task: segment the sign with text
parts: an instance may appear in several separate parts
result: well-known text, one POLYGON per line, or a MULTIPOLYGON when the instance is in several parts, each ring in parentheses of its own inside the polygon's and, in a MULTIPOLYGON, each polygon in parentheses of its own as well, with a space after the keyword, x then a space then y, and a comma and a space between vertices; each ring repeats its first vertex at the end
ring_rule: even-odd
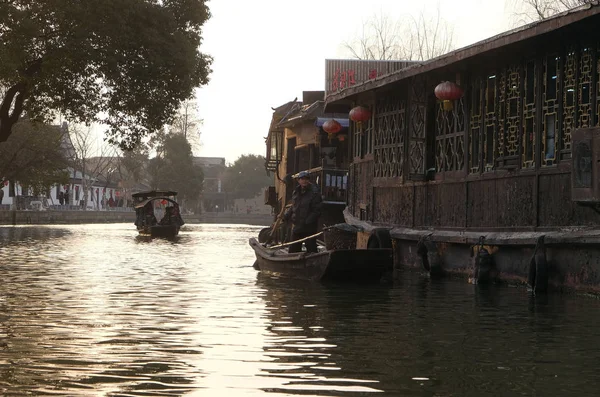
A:
POLYGON ((364 60, 349 60, 327 59, 326 64, 325 83, 326 95, 337 92, 346 88, 354 86, 404 68, 413 64, 409 61, 386 61, 364 60))

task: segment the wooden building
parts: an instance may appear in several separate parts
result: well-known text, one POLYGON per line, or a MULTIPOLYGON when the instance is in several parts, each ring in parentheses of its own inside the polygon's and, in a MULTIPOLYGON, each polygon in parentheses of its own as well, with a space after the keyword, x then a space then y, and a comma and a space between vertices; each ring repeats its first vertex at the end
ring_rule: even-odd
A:
POLYGON ((310 173, 312 182, 320 187, 323 196, 324 208, 320 221, 320 227, 345 221, 342 213, 347 200, 348 149, 347 130, 349 123, 347 114, 340 115, 324 113, 324 91, 304 91, 302 101, 294 100, 274 109, 267 141, 266 169, 274 175, 274 185, 267 189, 265 196, 265 203, 272 206, 277 216, 289 204, 296 182, 293 175, 305 170, 310 173), (330 137, 322 129, 323 123, 330 118, 334 118, 339 121, 343 128, 336 136, 330 137))
MULTIPOLYGON (((550 285, 598 292, 600 288, 600 104, 598 96, 600 89, 600 6, 595 3, 499 35, 426 62, 418 63, 327 94, 325 112, 346 112, 357 104, 372 109, 371 119, 359 128, 352 122, 350 126, 349 192, 345 214, 347 222, 360 225, 368 235, 388 230, 393 242, 396 266, 422 266, 433 272, 471 274, 477 280, 477 265, 472 264, 472 256, 479 258, 477 252, 484 251, 492 257, 491 277, 542 283, 547 272, 550 285), (445 110, 434 94, 435 87, 442 81, 452 81, 464 89, 464 95, 454 102, 452 110, 445 110), (479 240, 481 249, 473 249, 479 240)), ((366 244, 366 236, 359 236, 359 243, 366 244)))

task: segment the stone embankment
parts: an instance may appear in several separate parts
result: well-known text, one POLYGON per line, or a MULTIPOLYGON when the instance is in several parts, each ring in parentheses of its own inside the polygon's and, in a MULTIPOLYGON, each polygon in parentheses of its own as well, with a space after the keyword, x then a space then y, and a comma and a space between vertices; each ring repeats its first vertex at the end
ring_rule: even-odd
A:
MULTIPOLYGON (((134 223, 136 214, 132 211, 59 211, 58 210, 48 211, 16 210, 18 211, 5 210, 0 212, 0 225, 54 224, 74 224, 97 223, 134 223)), ((200 215, 184 215, 183 218, 186 223, 210 223, 231 224, 270 225, 273 220, 272 215, 256 214, 226 213, 205 213, 200 215)))

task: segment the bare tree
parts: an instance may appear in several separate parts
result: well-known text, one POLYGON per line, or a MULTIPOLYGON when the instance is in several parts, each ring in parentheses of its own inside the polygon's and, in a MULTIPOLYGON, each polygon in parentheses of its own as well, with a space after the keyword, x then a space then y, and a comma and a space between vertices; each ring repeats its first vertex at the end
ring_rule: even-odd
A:
MULTIPOLYGON (((73 148, 71 152, 71 161, 74 172, 79 171, 81 174, 83 201, 87 204, 88 198, 88 193, 92 185, 98 178, 98 177, 106 172, 110 164, 110 160, 115 154, 115 149, 107 144, 97 145, 96 137, 91 127, 85 127, 77 125, 70 132, 70 137, 73 148)), ((94 200, 95 208, 100 209, 98 200, 94 200)), ((86 204, 82 209, 86 210, 86 204)), ((69 201, 72 202, 72 196, 69 201)))
POLYGON ((454 30, 441 16, 439 5, 434 15, 428 15, 423 12, 420 13, 419 18, 412 17, 412 28, 409 32, 411 55, 411 60, 427 60, 447 53, 454 49, 454 30))
POLYGON ((513 8, 514 16, 517 18, 516 23, 521 24, 527 23, 539 20, 544 20, 558 13, 590 3, 596 0, 513 0, 508 4, 513 8))
POLYGON ((200 128, 204 120, 198 118, 198 105, 196 101, 192 100, 187 100, 182 103, 171 124, 169 130, 170 133, 182 134, 192 147, 192 150, 198 150, 201 145, 200 137, 201 133, 200 128))
POLYGON ((347 41, 342 44, 344 49, 354 58, 358 59, 381 60, 427 60, 444 54, 454 49, 454 30, 441 16, 439 5, 434 14, 429 14, 422 10, 418 17, 406 16, 396 21, 392 20, 387 14, 382 13, 374 15, 363 24, 361 34, 351 41, 347 41))
POLYGON ((400 24, 396 21, 391 20, 388 15, 382 13, 375 14, 369 19, 363 22, 362 33, 351 41, 347 41, 343 43, 343 47, 349 52, 352 57, 358 59, 381 60, 385 60, 406 59, 406 55, 403 50, 402 39, 400 24))

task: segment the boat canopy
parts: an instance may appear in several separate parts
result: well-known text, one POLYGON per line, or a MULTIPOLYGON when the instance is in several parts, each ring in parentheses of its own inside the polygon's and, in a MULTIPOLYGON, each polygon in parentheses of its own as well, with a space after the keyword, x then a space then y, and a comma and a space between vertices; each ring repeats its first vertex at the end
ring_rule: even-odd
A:
POLYGON ((168 201, 172 203, 176 206, 180 206, 179 205, 176 201, 169 197, 165 196, 157 196, 159 197, 154 197, 147 199, 144 200, 136 204, 134 208, 137 209, 142 208, 150 202, 158 200, 164 200, 168 201))
POLYGON ((134 198, 138 198, 147 199, 155 197, 171 196, 173 197, 177 195, 177 192, 173 191, 163 190, 152 190, 154 191, 150 191, 140 192, 132 194, 133 199, 134 198))

